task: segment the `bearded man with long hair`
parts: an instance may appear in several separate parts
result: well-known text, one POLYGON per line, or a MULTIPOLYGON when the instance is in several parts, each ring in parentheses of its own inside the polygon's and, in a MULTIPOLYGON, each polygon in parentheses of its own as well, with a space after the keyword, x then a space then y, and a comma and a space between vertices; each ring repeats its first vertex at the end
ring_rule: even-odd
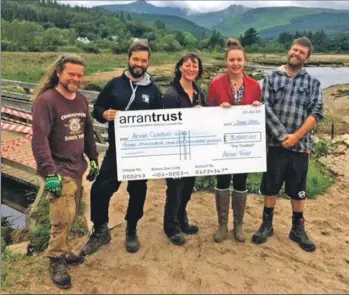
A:
POLYGON ((71 252, 72 248, 68 241, 71 228, 79 207, 82 193, 82 177, 87 168, 87 164, 84 154, 88 157, 90 165, 88 180, 92 181, 98 173, 98 157, 93 130, 92 119, 89 113, 88 99, 79 91, 84 76, 85 64, 83 59, 76 55, 63 55, 57 59, 43 78, 36 91, 33 106, 33 130, 32 149, 37 165, 38 174, 45 179, 45 188, 48 192, 48 197, 50 204, 50 220, 51 230, 47 253, 50 260, 50 272, 52 280, 59 288, 66 289, 71 287, 71 278, 67 270, 67 265, 75 265, 83 262, 83 256, 71 252))

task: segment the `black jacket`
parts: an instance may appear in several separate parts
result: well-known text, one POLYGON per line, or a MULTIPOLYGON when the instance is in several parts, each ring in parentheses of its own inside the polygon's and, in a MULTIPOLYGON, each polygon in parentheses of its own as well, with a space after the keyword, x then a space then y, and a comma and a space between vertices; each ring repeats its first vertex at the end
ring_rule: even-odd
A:
MULTIPOLYGON (((114 78, 108 82, 102 91, 100 92, 94 105, 93 114, 94 118, 101 123, 107 122, 103 117, 103 113, 110 108, 112 109, 124 111, 129 103, 133 91, 132 91, 129 78, 123 73, 121 76, 114 78)), ((163 103, 161 93, 159 89, 151 79, 148 85, 138 85, 136 92, 135 98, 128 110, 138 110, 159 109, 163 109, 163 103)), ((108 121, 108 140, 110 149, 115 150, 115 140, 114 121, 108 121)))
POLYGON ((205 106, 207 105, 204 95, 200 89, 199 89, 195 83, 194 84, 194 92, 193 103, 191 102, 189 97, 188 95, 184 90, 179 81, 180 80, 174 79, 170 84, 170 86, 164 96, 163 103, 164 101, 164 108, 187 108, 194 107, 198 105, 205 106))

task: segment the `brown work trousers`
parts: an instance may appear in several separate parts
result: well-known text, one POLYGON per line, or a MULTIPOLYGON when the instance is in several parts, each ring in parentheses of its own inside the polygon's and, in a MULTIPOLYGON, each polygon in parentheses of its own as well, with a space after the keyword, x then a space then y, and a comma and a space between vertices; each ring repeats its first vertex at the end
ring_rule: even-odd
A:
POLYGON ((76 218, 82 195, 82 179, 75 179, 64 176, 62 179, 62 191, 61 196, 57 198, 49 193, 48 198, 50 202, 50 222, 51 228, 49 244, 46 255, 49 257, 59 257, 70 252, 72 247, 69 244, 69 238, 71 229, 75 218, 76 218))

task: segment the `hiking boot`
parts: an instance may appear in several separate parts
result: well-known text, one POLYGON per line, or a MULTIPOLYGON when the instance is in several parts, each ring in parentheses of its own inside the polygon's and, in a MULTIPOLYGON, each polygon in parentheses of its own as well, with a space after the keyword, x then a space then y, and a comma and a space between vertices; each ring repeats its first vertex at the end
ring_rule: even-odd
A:
POLYGON ((181 221, 181 231, 185 233, 190 235, 193 234, 197 234, 199 230, 199 228, 195 225, 190 225, 188 219, 187 214, 185 209, 183 214, 182 212, 180 219, 181 221))
POLYGON ((71 278, 67 271, 67 265, 63 257, 50 257, 50 262, 49 269, 52 281, 58 287, 62 289, 67 289, 71 287, 71 278))
POLYGON ((191 225, 187 224, 181 227, 181 231, 185 233, 190 235, 193 234, 197 234, 199 230, 199 228, 195 225, 191 225))
POLYGON ((168 237, 172 244, 173 243, 175 245, 183 245, 185 243, 185 239, 182 233, 179 233, 168 237))
POLYGON ((307 235, 305 231, 304 220, 305 222, 304 218, 301 218, 297 220, 296 221, 294 217, 293 219, 293 223, 292 228, 289 234, 289 238, 299 244, 299 245, 304 251, 309 252, 313 252, 316 250, 316 246, 310 239, 307 235))
POLYGON ((261 244, 266 242, 268 237, 273 235, 273 227, 272 225, 273 213, 269 214, 263 213, 263 220, 261 225, 257 232, 252 236, 252 242, 256 243, 257 244, 261 244))
POLYGON ((71 253, 67 253, 64 257, 65 262, 69 265, 78 265, 83 263, 84 261, 84 256, 80 255, 76 255, 70 252, 71 253))
POLYGON ((132 253, 134 253, 138 251, 139 249, 139 243, 137 235, 137 231, 136 229, 130 230, 126 229, 126 242, 125 244, 127 252, 132 253))
POLYGON ((81 255, 90 255, 95 252, 102 246, 110 242, 111 238, 107 223, 106 223, 101 226, 97 228, 94 227, 93 232, 88 241, 82 248, 80 252, 81 255))

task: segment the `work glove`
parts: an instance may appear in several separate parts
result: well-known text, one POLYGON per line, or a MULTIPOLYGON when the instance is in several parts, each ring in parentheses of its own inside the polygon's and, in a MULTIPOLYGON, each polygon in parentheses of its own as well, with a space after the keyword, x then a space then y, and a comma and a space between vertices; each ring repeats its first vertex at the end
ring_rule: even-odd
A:
POLYGON ((97 176, 99 172, 99 169, 98 164, 96 160, 91 160, 90 163, 90 169, 89 173, 86 178, 87 178, 87 180, 92 182, 93 181, 94 181, 97 176))
POLYGON ((45 189, 53 194, 56 198, 60 197, 62 190, 62 177, 58 174, 54 174, 56 175, 47 176, 45 179, 45 189))

